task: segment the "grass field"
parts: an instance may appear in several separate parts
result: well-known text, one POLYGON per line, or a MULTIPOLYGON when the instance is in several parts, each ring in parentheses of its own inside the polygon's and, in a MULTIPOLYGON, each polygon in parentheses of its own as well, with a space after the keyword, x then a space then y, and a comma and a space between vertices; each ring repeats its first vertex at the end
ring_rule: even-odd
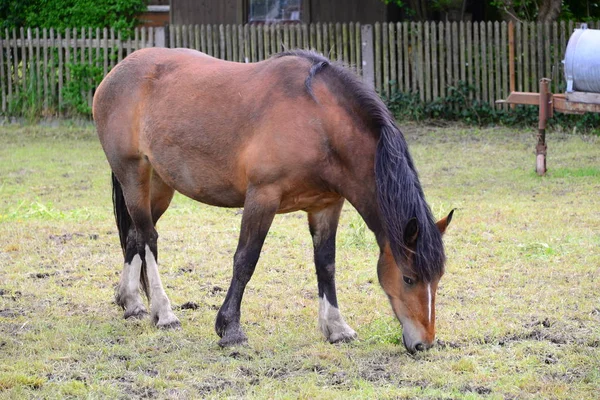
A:
POLYGON ((487 128, 409 126, 403 127, 435 217, 444 216, 451 208, 458 208, 445 238, 448 259, 446 275, 442 279, 437 302, 437 347, 411 357, 399 342, 401 331, 376 278, 377 245, 352 207, 344 208, 338 238, 338 286, 340 307, 348 323, 359 333, 359 341, 334 346, 326 343, 317 328, 318 303, 311 245, 305 215, 298 213, 277 216, 266 242, 260 262, 242 303, 242 321, 249 338, 249 346, 221 350, 212 326, 228 285, 241 215, 239 210, 211 208, 178 196, 159 224, 161 272, 164 284, 184 328, 179 331, 158 331, 147 321, 126 321, 112 299, 121 268, 121 253, 112 215, 109 168, 91 126, 64 125, 56 127, 0 125, 0 398, 298 398, 553 399, 594 399, 600 392, 600 138, 550 132, 547 177, 534 174, 534 132, 487 128))

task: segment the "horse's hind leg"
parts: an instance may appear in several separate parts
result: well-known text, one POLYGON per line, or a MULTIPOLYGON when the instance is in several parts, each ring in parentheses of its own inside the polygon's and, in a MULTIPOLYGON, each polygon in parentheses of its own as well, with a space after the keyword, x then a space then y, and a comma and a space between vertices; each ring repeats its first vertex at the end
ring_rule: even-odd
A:
MULTIPOLYGON (((174 191, 163 184, 159 177, 153 177, 150 164, 144 159, 133 160, 124 168, 118 169, 115 173, 121 183, 125 202, 131 218, 132 224, 127 235, 125 250, 125 265, 119 286, 117 297, 123 299, 133 299, 134 306, 139 292, 139 281, 151 302, 151 316, 154 323, 160 328, 175 328, 180 326, 180 322, 171 310, 170 302, 165 292, 158 272, 157 255, 157 243, 158 235, 155 228, 155 223, 168 206, 174 191)), ((128 304, 122 304, 125 309, 125 317, 128 316, 128 304)))
POLYGON ((319 327, 329 342, 333 343, 343 341, 349 341, 356 338, 356 333, 345 321, 338 308, 335 284, 335 254, 336 232, 340 214, 344 202, 342 198, 339 202, 320 211, 308 213, 309 226, 313 242, 315 263, 318 282, 319 308, 319 327))
POLYGON ((221 338, 219 345, 223 347, 247 342, 247 338, 240 325, 240 309, 242 298, 245 288, 251 277, 257 264, 262 247, 270 226, 280 204, 280 195, 276 189, 260 189, 250 188, 246 195, 238 245, 234 258, 233 275, 225 300, 218 313, 215 326, 216 332, 221 338))

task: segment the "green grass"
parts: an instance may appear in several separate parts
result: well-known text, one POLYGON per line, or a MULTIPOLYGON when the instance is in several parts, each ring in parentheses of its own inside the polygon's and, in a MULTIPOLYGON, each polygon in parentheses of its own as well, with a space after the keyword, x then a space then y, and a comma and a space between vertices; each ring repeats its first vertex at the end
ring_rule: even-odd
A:
POLYGON ((410 356, 398 341, 402 331, 378 285, 375 266, 378 250, 373 237, 351 206, 343 210, 338 238, 338 286, 340 307, 350 325, 357 330, 360 340, 350 344, 326 344, 316 326, 318 304, 310 238, 303 213, 277 215, 242 306, 242 318, 250 346, 221 350, 212 326, 229 281, 241 216, 237 210, 211 208, 178 196, 159 224, 162 279, 184 328, 179 332, 156 331, 148 321, 125 321, 112 296, 120 273, 121 253, 112 215, 109 168, 91 127, 65 124, 55 127, 2 125, 0 134, 0 398, 227 398, 417 398, 434 399, 519 398, 594 399, 600 388, 600 138, 549 133, 548 175, 540 178, 534 172, 534 132, 492 128, 409 126, 404 127, 429 202, 437 218, 458 209, 445 237, 448 264, 437 295, 437 346, 426 353, 410 356), (188 300, 199 304, 196 310, 178 308, 188 300))

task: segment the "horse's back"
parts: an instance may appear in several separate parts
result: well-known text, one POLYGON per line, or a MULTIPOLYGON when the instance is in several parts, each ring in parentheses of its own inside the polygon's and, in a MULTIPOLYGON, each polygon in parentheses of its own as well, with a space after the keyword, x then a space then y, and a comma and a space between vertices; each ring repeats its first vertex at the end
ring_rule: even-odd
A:
POLYGON ((282 209, 289 211, 303 208, 306 204, 318 200, 326 189, 317 186, 323 182, 322 176, 328 165, 323 165, 330 150, 324 137, 327 124, 324 117, 329 100, 321 90, 318 103, 306 92, 305 81, 311 65, 309 61, 294 57, 275 58, 260 63, 246 64, 222 61, 192 50, 178 49, 149 49, 135 52, 113 69, 100 86, 94 100, 94 113, 101 141, 113 168, 120 160, 138 156, 146 157, 160 177, 170 186, 188 196, 205 203, 221 206, 236 207, 242 205, 249 185, 278 185, 283 188, 282 209))

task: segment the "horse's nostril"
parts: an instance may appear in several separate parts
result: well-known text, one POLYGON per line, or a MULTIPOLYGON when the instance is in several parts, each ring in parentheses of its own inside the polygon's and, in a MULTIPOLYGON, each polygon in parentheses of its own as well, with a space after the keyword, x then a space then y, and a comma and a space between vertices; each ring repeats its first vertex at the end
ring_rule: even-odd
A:
POLYGON ((426 348, 424 344, 422 343, 418 343, 415 347, 416 350, 419 351, 424 351, 426 348))

